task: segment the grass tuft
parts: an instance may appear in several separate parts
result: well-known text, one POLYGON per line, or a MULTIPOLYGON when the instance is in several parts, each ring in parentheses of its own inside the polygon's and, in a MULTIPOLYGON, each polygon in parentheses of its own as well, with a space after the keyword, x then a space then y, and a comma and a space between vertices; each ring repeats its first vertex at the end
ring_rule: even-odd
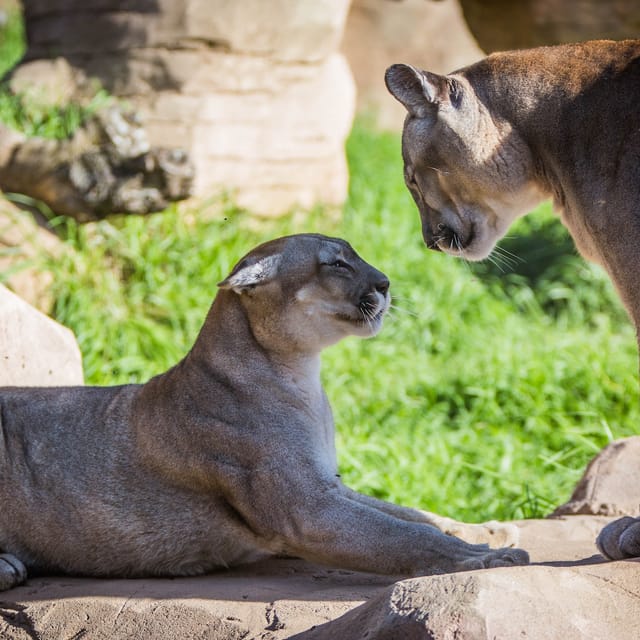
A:
MULTIPOLYGON (((0 82, 0 122, 11 128, 24 134, 28 137, 38 136, 47 138, 62 139, 71 137, 78 128, 99 109, 105 106, 111 99, 105 90, 96 90, 95 94, 87 104, 72 103, 65 105, 51 105, 44 95, 42 100, 34 93, 25 94, 13 93, 6 82, 0 82)), ((0 78, 4 77, 20 60, 24 54, 26 47, 23 19, 17 7, 0 14, 6 20, 0 24, 0 78)))

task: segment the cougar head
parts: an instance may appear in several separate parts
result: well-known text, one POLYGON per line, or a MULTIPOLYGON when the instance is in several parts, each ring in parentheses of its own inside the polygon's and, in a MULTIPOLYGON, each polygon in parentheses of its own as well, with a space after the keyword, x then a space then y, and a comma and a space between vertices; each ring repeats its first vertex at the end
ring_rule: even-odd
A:
POLYGON ((532 156, 527 145, 510 124, 491 104, 491 96, 477 95, 474 85, 481 85, 482 77, 470 82, 465 70, 446 76, 418 70, 408 65, 396 64, 387 69, 385 80, 388 89, 408 110, 403 129, 402 148, 405 181, 419 209, 424 240, 428 247, 471 260, 480 260, 486 258, 513 221, 530 210, 545 197, 534 184, 532 156))
POLYGON ((368 337, 375 335, 380 329, 390 301, 389 281, 385 275, 367 263, 343 240, 315 234, 300 234, 277 239, 261 245, 242 258, 218 287, 236 293, 246 310, 253 333, 261 343, 271 349, 316 352, 349 335, 368 337))

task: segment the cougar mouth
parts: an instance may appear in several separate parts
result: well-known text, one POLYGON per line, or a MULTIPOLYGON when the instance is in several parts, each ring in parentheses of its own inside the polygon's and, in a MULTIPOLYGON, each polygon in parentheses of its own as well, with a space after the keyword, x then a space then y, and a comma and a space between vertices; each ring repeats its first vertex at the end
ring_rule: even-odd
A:
POLYGON ((472 244, 475 238, 475 231, 471 227, 467 233, 461 233, 446 225, 439 223, 433 238, 433 246, 429 248, 436 248, 441 251, 456 256, 465 256, 465 252, 472 244))
POLYGON ((354 314, 340 313, 336 313, 335 317, 342 321, 347 322, 360 328, 369 327, 376 331, 380 326, 383 318, 387 311, 388 305, 385 298, 384 302, 371 302, 367 300, 360 302, 357 307, 354 314))

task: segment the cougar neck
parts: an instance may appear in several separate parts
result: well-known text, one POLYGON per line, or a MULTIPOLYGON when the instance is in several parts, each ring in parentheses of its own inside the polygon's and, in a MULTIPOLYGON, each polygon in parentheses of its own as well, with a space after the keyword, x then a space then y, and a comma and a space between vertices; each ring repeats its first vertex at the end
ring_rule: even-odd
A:
POLYGON ((186 364, 212 373, 228 375, 232 372, 238 374, 233 376, 248 381, 258 378, 264 378, 267 370, 276 370, 282 378, 295 381, 298 386, 314 386, 320 382, 320 360, 319 353, 312 354, 293 351, 277 352, 266 348, 255 335, 248 313, 236 293, 226 290, 220 290, 210 309, 203 326, 190 352, 185 359, 186 364))

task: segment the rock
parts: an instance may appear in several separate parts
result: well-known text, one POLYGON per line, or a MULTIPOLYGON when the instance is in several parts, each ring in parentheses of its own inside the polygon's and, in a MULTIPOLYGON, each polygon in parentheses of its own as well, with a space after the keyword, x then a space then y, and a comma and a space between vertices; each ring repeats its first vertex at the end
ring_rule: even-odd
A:
POLYGON ((0 386, 40 386, 79 385, 83 384, 83 376, 80 351, 72 332, 41 313, 0 284, 0 386))
POLYGON ((267 3, 257 0, 243 2, 186 0, 130 1, 118 6, 112 2, 87 3, 76 0, 27 0, 23 3, 29 47, 25 59, 41 61, 63 55, 77 71, 98 79, 112 94, 125 98, 143 116, 151 144, 184 147, 195 167, 194 194, 205 197, 222 192, 233 194, 236 203, 257 213, 279 214, 299 205, 307 208, 318 202, 340 206, 347 195, 348 178, 343 146, 354 114, 355 90, 348 66, 338 49, 350 0, 277 0, 267 3))
POLYGON ((11 74, 9 82, 10 89, 13 93, 27 96, 30 101, 38 104, 62 107, 78 100, 79 87, 85 84, 86 80, 82 74, 74 70, 63 57, 59 57, 51 60, 37 60, 17 67, 11 74))
POLYGON ((213 640, 234 638, 272 640, 296 637, 314 639, 402 638, 463 639, 529 637, 538 639, 591 637, 630 638, 639 634, 640 603, 635 595, 640 587, 640 567, 637 562, 603 563, 593 543, 597 533, 611 519, 597 516, 575 516, 559 519, 519 521, 522 546, 530 551, 533 561, 541 564, 426 577, 394 583, 397 578, 323 568, 295 559, 275 559, 198 578, 131 580, 106 580, 66 577, 31 577, 25 585, 0 594, 0 636, 18 640, 37 637, 41 640, 78 637, 119 640, 135 637, 151 637, 155 640, 184 640, 201 637, 213 640))
POLYGON ((193 179, 193 169, 186 154, 178 148, 171 149, 150 146, 146 132, 135 114, 122 106, 114 104, 100 110, 69 139, 60 140, 19 135, 0 124, 0 158, 5 158, 5 162, 0 164, 0 188, 6 192, 20 193, 45 203, 54 213, 70 215, 80 221, 94 220, 112 213, 124 212, 141 214, 163 210, 171 202, 184 199, 190 195, 193 179))
POLYGON ((391 100, 383 80, 386 68, 394 63, 402 62, 440 73, 446 73, 471 63, 485 56, 469 33, 457 0, 444 0, 436 2, 427 0, 402 0, 397 2, 374 0, 353 0, 345 28, 345 35, 341 47, 350 65, 357 87, 357 107, 373 117, 378 125, 387 129, 400 130, 407 112, 396 100, 391 100))
POLYGON ((374 596, 392 582, 392 578, 321 568, 299 560, 274 559, 243 568, 196 578, 133 580, 101 580, 85 578, 31 578, 24 586, 0 593, 0 637, 19 640, 37 637, 41 640, 81 637, 89 639, 123 640, 136 637, 157 640, 190 640, 195 637, 216 640, 260 638, 267 640, 281 639, 337 617, 374 596), (28 622, 30 635, 19 627, 28 622))
MULTIPOLYGON (((28 303, 45 313, 50 310, 52 302, 50 291, 52 276, 45 266, 46 259, 58 256, 62 250, 62 243, 55 235, 38 224, 31 213, 19 209, 0 195, 0 273, 1 281, 28 303)), ((69 247, 65 251, 72 251, 69 247)))
POLYGON ((557 0, 522 0, 516 3, 505 0, 460 0, 465 19, 473 35, 485 52, 573 42, 594 39, 614 39, 637 38, 640 24, 640 4, 625 0, 581 0, 579 12, 575 4, 557 0))
POLYGON ((594 542, 596 534, 611 519, 591 516, 574 516, 555 520, 530 520, 517 522, 521 530, 521 546, 530 552, 533 565, 417 578, 396 583, 365 604, 331 622, 291 637, 302 640, 330 640, 334 638, 348 638, 352 640, 389 640, 393 638, 436 640, 480 640, 498 638, 535 638, 539 640, 555 640, 561 638, 618 638, 637 637, 640 630, 638 592, 640 585, 640 561, 607 563, 598 555, 594 542))
POLYGON ((302 640, 332 640, 336 638, 348 638, 352 640, 389 640, 393 638, 443 640, 459 638, 477 640, 500 638, 534 638, 538 640, 556 640, 562 638, 639 638, 640 630, 638 594, 640 587, 640 561, 569 567, 532 566, 436 576, 399 582, 371 601, 332 622, 291 637, 302 640))
POLYGON ((350 3, 343 0, 297 0, 294 6, 289 0, 272 0, 268 3, 258 0, 243 0, 242 4, 229 0, 202 2, 191 0, 131 0, 120 2, 101 0, 90 5, 80 0, 26 0, 23 4, 26 19, 29 44, 28 58, 50 58, 52 49, 65 50, 72 53, 101 55, 141 48, 216 48, 228 51, 245 52, 253 56, 267 56, 276 60, 311 63, 323 59, 336 50, 342 36, 342 29, 350 3), (73 26, 76 32, 72 42, 61 43, 57 38, 73 26))
POLYGON ((640 516, 640 436, 635 436, 613 442, 603 449, 589 464, 568 502, 560 506, 553 512, 552 516, 561 515, 586 514, 613 516, 640 516))

